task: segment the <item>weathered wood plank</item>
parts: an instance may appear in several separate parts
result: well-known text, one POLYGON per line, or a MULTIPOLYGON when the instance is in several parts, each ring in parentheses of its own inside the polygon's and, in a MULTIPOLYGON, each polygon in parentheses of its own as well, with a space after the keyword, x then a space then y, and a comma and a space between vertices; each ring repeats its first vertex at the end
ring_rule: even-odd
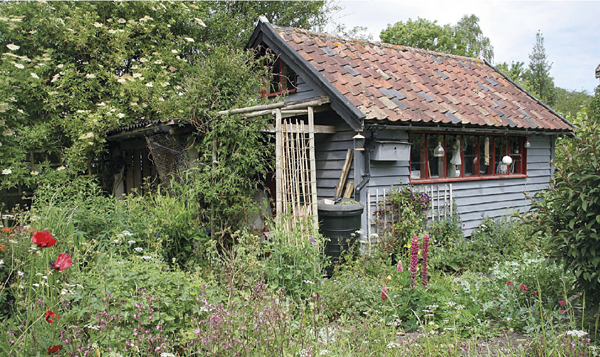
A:
POLYGON ((337 198, 342 196, 342 195, 346 180, 352 164, 352 160, 354 156, 354 152, 352 149, 348 149, 339 180, 338 184, 336 186, 336 191, 334 197, 337 198))

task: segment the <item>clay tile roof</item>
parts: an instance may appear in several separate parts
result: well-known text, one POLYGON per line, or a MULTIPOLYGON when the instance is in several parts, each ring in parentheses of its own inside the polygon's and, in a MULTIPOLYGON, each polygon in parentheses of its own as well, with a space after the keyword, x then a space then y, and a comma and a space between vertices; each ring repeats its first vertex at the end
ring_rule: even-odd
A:
POLYGON ((572 130, 571 124, 534 97, 520 88, 489 64, 478 59, 446 54, 403 46, 349 39, 304 30, 274 27, 281 38, 296 51, 328 81, 369 120, 396 122, 417 122, 446 124, 450 126, 461 125, 474 125, 507 128, 566 131, 572 130))

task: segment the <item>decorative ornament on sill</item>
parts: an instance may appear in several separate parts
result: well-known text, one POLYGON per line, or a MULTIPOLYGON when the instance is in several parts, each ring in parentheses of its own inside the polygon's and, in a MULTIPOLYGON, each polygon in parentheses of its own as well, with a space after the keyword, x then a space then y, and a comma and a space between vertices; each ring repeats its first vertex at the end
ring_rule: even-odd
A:
POLYGON ((490 158, 489 151, 490 145, 490 141, 489 137, 486 136, 484 140, 484 161, 486 166, 489 165, 490 158))
POLYGON ((441 144, 441 142, 438 142, 438 146, 434 149, 434 157, 443 157, 445 153, 445 151, 441 144))

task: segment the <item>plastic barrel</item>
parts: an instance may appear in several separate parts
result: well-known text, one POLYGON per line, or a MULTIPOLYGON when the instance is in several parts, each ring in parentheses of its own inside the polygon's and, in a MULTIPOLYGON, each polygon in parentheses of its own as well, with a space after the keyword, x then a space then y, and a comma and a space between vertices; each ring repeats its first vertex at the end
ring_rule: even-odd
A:
POLYGON ((356 231, 361 229, 361 216, 364 209, 364 203, 360 202, 345 204, 326 204, 321 200, 318 201, 318 211, 320 223, 320 231, 323 236, 330 239, 327 243, 325 252, 332 260, 335 265, 338 262, 341 255, 350 245, 355 243, 359 236, 356 231))

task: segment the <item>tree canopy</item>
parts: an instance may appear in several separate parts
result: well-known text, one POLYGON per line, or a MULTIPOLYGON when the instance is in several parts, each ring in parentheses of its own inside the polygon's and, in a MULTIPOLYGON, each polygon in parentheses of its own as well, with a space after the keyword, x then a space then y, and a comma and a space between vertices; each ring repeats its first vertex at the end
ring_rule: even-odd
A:
POLYGON ((524 62, 512 62, 509 64, 505 62, 496 65, 496 68, 505 74, 513 81, 535 96, 543 101, 554 109, 560 114, 576 122, 578 119, 578 113, 590 102, 591 96, 587 91, 568 90, 563 88, 555 87, 553 79, 550 75, 551 64, 548 61, 543 43, 543 37, 539 31, 536 35, 536 41, 533 47, 532 52, 529 56, 530 62, 526 68, 524 62))
POLYGON ((552 106, 556 100, 556 96, 553 79, 550 75, 550 70, 552 66, 548 61, 544 45, 544 39, 540 31, 536 35, 536 40, 532 50, 529 56, 530 60, 528 70, 526 74, 526 78, 531 88, 539 97, 543 101, 552 106))
MULTIPOLYGON (((284 26, 310 27, 326 22, 326 2, 246 2, 242 1, 212 2, 110 2, 5 2, 0 5, 0 135, 0 188, 37 184, 57 175, 76 174, 90 171, 97 159, 105 150, 105 138, 108 131, 137 122, 173 118, 188 119, 190 104, 189 79, 198 74, 198 68, 212 71, 233 70, 232 66, 205 65, 217 59, 254 71, 253 56, 235 50, 246 43, 259 15, 265 15, 274 23, 284 26), (60 161, 60 167, 50 165, 60 161)), ((215 101, 201 104, 207 110, 217 110, 235 103, 251 103, 257 99, 254 93, 239 87, 239 81, 215 81, 206 90, 215 101)), ((256 81, 248 81, 246 86, 256 86, 256 81)), ((214 78, 207 73, 204 78, 214 78)))
POLYGON ((380 37, 383 42, 420 48, 441 52, 472 57, 482 57, 491 62, 494 56, 493 47, 490 42, 489 38, 485 37, 479 25, 479 18, 474 15, 464 15, 456 25, 440 25, 435 21, 430 21, 425 19, 419 18, 414 22, 411 18, 405 23, 400 21, 393 25, 388 25, 386 29, 382 30, 380 37))

